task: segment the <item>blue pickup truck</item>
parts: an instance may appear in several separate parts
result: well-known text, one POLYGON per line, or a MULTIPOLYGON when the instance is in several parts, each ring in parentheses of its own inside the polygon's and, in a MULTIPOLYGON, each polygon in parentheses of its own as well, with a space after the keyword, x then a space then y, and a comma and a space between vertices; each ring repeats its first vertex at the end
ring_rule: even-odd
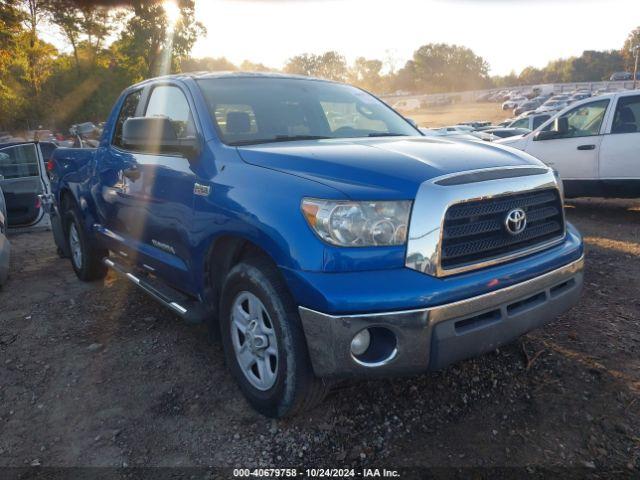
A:
POLYGON ((414 125, 377 98, 358 88, 336 82, 273 74, 180 74, 145 81, 127 89, 115 104, 97 149, 57 149, 49 160, 56 236, 81 281, 102 279, 110 267, 188 321, 205 323, 221 338, 228 366, 249 402, 262 414, 275 417, 294 414, 319 403, 337 378, 371 375, 401 375, 441 368, 456 361, 490 351, 557 317, 577 302, 582 288, 583 246, 579 233, 565 221, 561 187, 553 171, 526 153, 479 142, 458 142, 423 137, 414 125))

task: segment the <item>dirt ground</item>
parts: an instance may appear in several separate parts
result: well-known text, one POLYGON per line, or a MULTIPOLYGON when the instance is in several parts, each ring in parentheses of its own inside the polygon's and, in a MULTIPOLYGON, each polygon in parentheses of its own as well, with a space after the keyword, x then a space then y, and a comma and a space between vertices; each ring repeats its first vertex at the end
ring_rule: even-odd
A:
POLYGON ((425 110, 402 112, 405 116, 416 121, 422 127, 426 127, 433 128, 454 125, 461 121, 489 121, 496 124, 514 116, 512 110, 503 111, 500 103, 482 103, 472 102, 470 103, 455 103, 450 105, 436 106, 432 106, 425 110))
POLYGON ((209 345, 204 327, 187 325, 123 280, 110 274, 104 282, 84 284, 76 279, 68 261, 57 258, 50 231, 13 236, 12 275, 0 294, 0 466, 277 466, 296 465, 329 467, 344 466, 509 466, 605 468, 627 475, 637 474, 640 463, 640 201, 575 200, 568 203, 567 214, 586 236, 587 254, 585 289, 581 304, 554 323, 495 352, 437 372, 409 378, 352 382, 340 388, 321 406, 305 416, 279 421, 262 418, 248 406, 225 368, 220 344, 209 345))

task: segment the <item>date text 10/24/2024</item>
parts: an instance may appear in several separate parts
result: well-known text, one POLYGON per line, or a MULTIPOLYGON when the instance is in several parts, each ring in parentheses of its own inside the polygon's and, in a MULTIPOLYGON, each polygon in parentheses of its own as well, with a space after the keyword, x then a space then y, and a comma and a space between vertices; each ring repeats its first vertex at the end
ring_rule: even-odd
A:
POLYGON ((233 476, 236 478, 251 477, 257 477, 261 478, 268 477, 276 477, 293 478, 297 477, 308 478, 400 478, 400 473, 396 470, 372 468, 355 469, 349 468, 345 469, 337 468, 310 468, 306 469, 286 468, 281 469, 273 468, 274 469, 267 468, 265 469, 233 469, 233 476))

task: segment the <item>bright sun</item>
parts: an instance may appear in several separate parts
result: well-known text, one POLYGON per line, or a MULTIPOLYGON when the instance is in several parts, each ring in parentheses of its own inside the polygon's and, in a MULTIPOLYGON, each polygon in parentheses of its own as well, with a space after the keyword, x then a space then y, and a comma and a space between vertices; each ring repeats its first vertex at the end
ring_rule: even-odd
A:
POLYGON ((180 18, 181 14, 179 6, 175 0, 165 0, 162 5, 168 22, 170 26, 174 26, 180 18))

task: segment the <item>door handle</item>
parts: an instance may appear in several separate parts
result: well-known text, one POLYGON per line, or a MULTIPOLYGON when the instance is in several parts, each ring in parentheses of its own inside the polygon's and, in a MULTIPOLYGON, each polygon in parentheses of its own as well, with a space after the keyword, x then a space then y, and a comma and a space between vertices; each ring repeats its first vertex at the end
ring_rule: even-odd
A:
POLYGON ((593 150, 597 147, 596 146, 592 144, 587 144, 589 145, 581 145, 577 147, 577 150, 593 150))
POLYGON ((123 170, 123 175, 129 179, 133 181, 135 181, 139 179, 141 175, 141 173, 137 166, 132 166, 128 168, 123 170))

